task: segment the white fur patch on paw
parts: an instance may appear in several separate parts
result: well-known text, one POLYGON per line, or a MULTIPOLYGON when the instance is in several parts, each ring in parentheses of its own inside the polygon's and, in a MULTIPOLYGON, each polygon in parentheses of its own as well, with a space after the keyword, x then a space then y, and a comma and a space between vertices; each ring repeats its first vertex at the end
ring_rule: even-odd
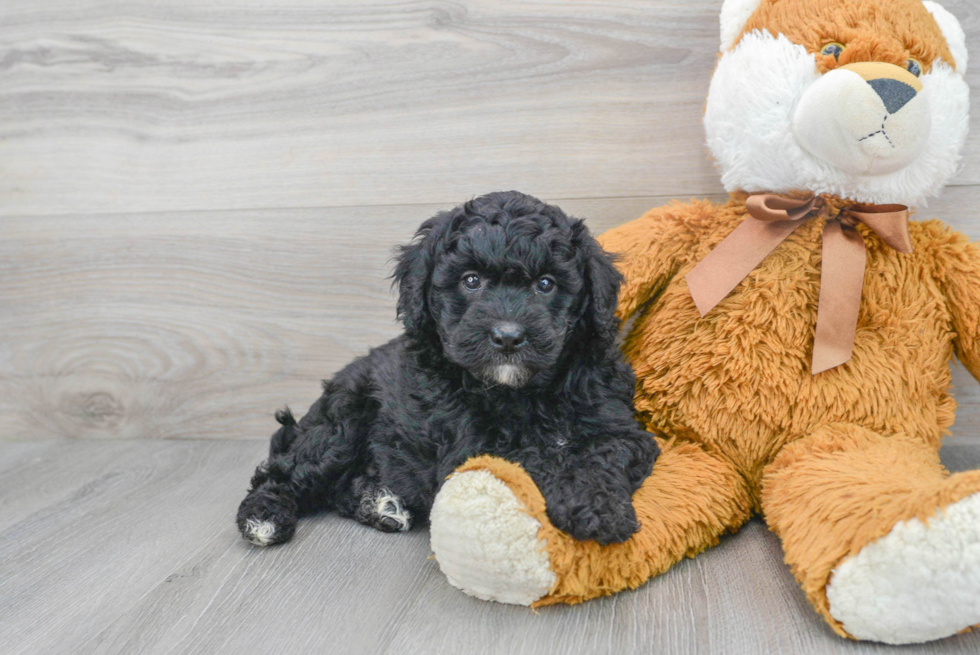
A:
POLYGON ((374 509, 376 514, 383 518, 389 518, 395 521, 398 525, 399 531, 407 531, 410 526, 411 513, 403 507, 401 499, 386 488, 382 488, 374 499, 374 509))
POLYGON ((441 569, 452 585, 477 598, 512 604, 529 605, 547 594, 555 584, 556 577, 551 568, 545 541, 538 538, 540 523, 522 510, 522 504, 504 483, 487 471, 468 471, 455 474, 445 483, 436 498, 431 513, 431 547, 441 569))
POLYGON ((246 519, 245 538, 250 542, 259 546, 268 546, 273 542, 277 530, 276 525, 269 521, 264 521, 253 518, 246 519))
POLYGON ((842 562, 833 573, 826 589, 831 614, 853 637, 893 644, 918 643, 949 636, 980 622, 980 493, 975 493, 939 511, 925 524, 915 518, 895 525, 887 535, 867 545, 856 555, 842 562))

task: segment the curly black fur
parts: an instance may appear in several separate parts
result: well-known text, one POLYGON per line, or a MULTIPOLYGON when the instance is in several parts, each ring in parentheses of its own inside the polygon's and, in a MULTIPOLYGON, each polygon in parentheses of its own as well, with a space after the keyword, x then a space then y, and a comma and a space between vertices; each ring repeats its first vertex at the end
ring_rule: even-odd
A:
POLYGON ((406 333, 353 362, 324 384, 324 393, 298 423, 286 409, 276 414, 281 427, 272 438, 269 457, 257 470, 236 519, 245 538, 263 545, 289 540, 299 516, 327 508, 384 531, 408 529, 410 520, 425 520, 443 480, 470 456, 489 453, 520 463, 542 490, 552 523, 577 538, 607 543, 624 541, 639 528, 630 497, 650 472, 658 451, 655 440, 635 421, 632 403, 634 376, 615 345, 618 323, 613 312, 621 277, 581 220, 570 219, 560 209, 515 191, 482 196, 424 222, 412 244, 401 248, 393 279, 399 288, 398 311, 406 333))

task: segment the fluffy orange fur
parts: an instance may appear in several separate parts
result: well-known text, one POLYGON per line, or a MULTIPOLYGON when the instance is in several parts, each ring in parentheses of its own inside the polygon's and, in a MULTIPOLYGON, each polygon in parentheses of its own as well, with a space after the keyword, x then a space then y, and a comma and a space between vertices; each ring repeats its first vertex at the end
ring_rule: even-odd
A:
POLYGON ((822 73, 853 62, 874 61, 890 63, 903 67, 909 58, 917 59, 922 65, 923 71, 929 71, 933 62, 939 58, 952 66, 953 57, 938 26, 920 0, 848 0, 809 0, 804 3, 781 0, 764 0, 746 24, 743 33, 759 30, 767 30, 775 35, 781 33, 795 43, 803 45, 811 53, 819 53, 828 42, 847 44, 838 61, 832 56, 818 56, 818 69, 822 73))
POLYGON ((638 374, 637 406, 649 428, 696 443, 732 463, 744 479, 754 510, 762 512, 785 546, 787 560, 814 605, 839 632, 841 628, 827 612, 824 591, 832 567, 871 541, 886 534, 899 520, 930 515, 939 507, 980 489, 980 475, 972 472, 945 478, 936 455, 943 433, 953 423, 955 403, 948 393, 950 378, 948 363, 955 350, 974 375, 979 375, 980 248, 938 221, 910 224, 914 253, 906 255, 893 251, 862 225, 867 251, 865 284, 852 361, 814 377, 809 370, 819 288, 822 219, 811 220, 778 248, 716 309, 700 319, 682 277, 746 216, 743 194, 723 205, 701 202, 658 209, 603 236, 604 247, 624 254, 620 267, 628 279, 619 306, 623 317, 641 309, 625 349, 638 374), (828 465, 827 447, 840 452, 828 465))

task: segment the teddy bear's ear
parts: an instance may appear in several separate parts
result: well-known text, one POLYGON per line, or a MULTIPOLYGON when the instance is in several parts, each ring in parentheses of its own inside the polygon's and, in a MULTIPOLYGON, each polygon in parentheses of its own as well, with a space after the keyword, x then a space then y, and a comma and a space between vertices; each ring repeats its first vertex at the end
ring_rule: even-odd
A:
POLYGON ((724 52, 730 49, 741 34, 746 23, 761 3, 761 0, 725 0, 720 13, 720 51, 724 52))
POLYGON ((956 71, 962 75, 966 73, 967 68, 968 56, 965 41, 965 34, 956 17, 947 10, 937 3, 930 0, 926 0, 922 3, 936 21, 942 32, 953 57, 956 71))

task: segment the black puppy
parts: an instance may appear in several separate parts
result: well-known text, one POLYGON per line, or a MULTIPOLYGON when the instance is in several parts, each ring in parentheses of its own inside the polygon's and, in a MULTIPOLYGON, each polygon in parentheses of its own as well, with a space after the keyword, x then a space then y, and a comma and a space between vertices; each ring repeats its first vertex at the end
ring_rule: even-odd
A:
POLYGON ((579 539, 607 543, 624 541, 639 528, 630 497, 650 471, 659 450, 654 439, 635 421, 633 408, 634 376, 615 344, 619 324, 613 313, 621 277, 581 220, 569 219, 560 209, 518 192, 498 192, 478 198, 423 222, 413 243, 402 248, 393 279, 399 287, 398 311, 406 333, 358 359, 324 383, 324 393, 297 424, 287 409, 277 414, 281 429, 272 437, 269 458, 257 469, 236 520, 245 539, 262 546, 290 540, 299 516, 327 508, 383 531, 408 530, 413 521, 426 520, 441 483, 470 456, 491 453, 521 464, 543 492, 552 524, 579 539))

